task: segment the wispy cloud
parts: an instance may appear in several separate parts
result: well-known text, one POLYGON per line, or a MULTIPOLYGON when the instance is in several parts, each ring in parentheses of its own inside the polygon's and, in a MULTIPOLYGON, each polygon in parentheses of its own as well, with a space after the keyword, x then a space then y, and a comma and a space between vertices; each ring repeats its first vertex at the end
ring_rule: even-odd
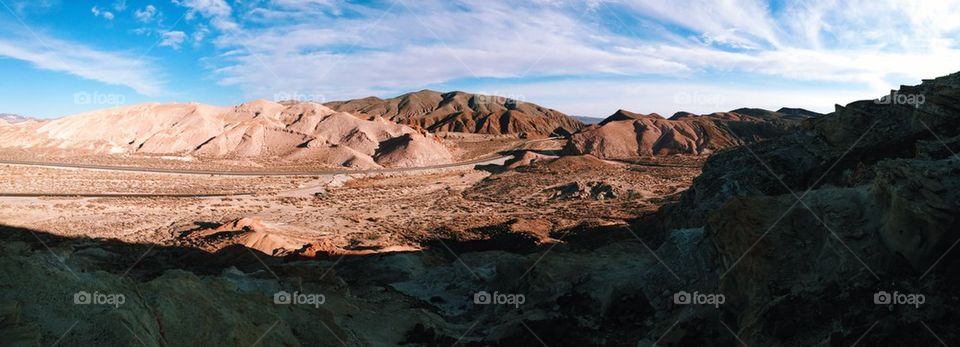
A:
POLYGON ((5 4, 9 6, 17 14, 21 16, 25 16, 29 14, 45 12, 55 7, 60 5, 61 0, 5 0, 5 4))
POLYGON ((122 12, 126 10, 127 6, 126 0, 115 0, 112 6, 114 10, 118 12, 122 12))
POLYGON ((158 16, 158 11, 154 5, 148 5, 143 8, 136 10, 134 13, 134 17, 141 22, 148 23, 154 20, 158 16))
POLYGON ((756 107, 774 110, 784 107, 800 107, 819 112, 832 112, 836 103, 878 96, 866 92, 845 89, 840 87, 816 89, 792 88, 788 86, 739 84, 730 85, 720 81, 675 82, 653 81, 592 80, 572 79, 548 82, 516 83, 478 87, 477 92, 500 95, 548 106, 572 114, 599 117, 605 117, 620 108, 648 113, 655 112, 667 117, 678 111, 686 111, 700 114, 731 110, 743 107, 756 107))
MULTIPOLYGON (((744 73, 789 80, 856 85, 872 93, 888 89, 891 76, 914 79, 940 75, 957 69, 960 56, 955 39, 960 11, 954 3, 900 1, 796 1, 777 8, 758 0, 726 1, 699 0, 681 3, 663 0, 567 2, 563 1, 384 1, 375 8, 331 0, 298 1, 274 0, 272 6, 232 9, 217 1, 194 1, 191 8, 213 19, 234 23, 214 41, 223 53, 215 59, 220 84, 240 86, 254 97, 292 90, 324 94, 334 98, 397 92, 464 79, 533 79, 554 76, 571 76, 601 81, 628 76, 689 79, 709 74, 744 73), (242 23, 231 22, 233 10, 242 11, 242 23)), ((634 82, 619 82, 623 90, 634 82)))
POLYGON ((179 49, 183 43, 187 36, 183 31, 168 31, 161 34, 161 40, 158 46, 170 47, 174 49, 179 49))
MULTIPOLYGON (((547 107, 600 116, 625 105, 637 105, 637 111, 702 110, 710 105, 672 104, 673 95, 686 91, 721 95, 726 103, 716 107, 757 105, 769 101, 790 101, 785 96, 804 98, 802 103, 792 102, 790 106, 844 103, 847 97, 879 96, 898 83, 907 83, 960 70, 960 2, 891 0, 803 0, 791 1, 739 0, 694 0, 682 2, 663 0, 382 0, 362 3, 342 0, 259 0, 255 1, 175 0, 133 6, 124 14, 146 24, 132 32, 159 36, 158 46, 180 49, 186 43, 194 49, 177 54, 196 54, 223 90, 241 90, 246 98, 269 97, 278 93, 322 94, 329 100, 373 95, 388 96, 428 87, 515 91, 546 100, 547 107), (174 25, 160 23, 165 16, 179 18, 174 25), (655 92, 660 85, 666 94, 655 92)), ((0 54, 30 61, 41 68, 129 86, 149 95, 162 89, 155 73, 164 65, 141 62, 122 53, 106 52, 49 37, 50 44, 6 35, 0 41, 0 54)), ((127 7, 123 0, 104 1, 116 15, 127 7)), ((91 10, 103 17, 107 6, 91 10)))
POLYGON ((77 43, 46 36, 42 34, 22 33, 16 36, 6 35, 0 38, 0 56, 7 57, 28 62, 40 69, 67 73, 75 76, 108 84, 128 87, 143 95, 154 96, 164 94, 162 81, 158 78, 160 74, 153 66, 153 62, 123 53, 99 50, 77 43))
POLYGON ((114 18, 114 14, 112 12, 101 9, 96 6, 95 6, 91 8, 91 13, 96 17, 102 17, 107 20, 111 22, 114 18))
POLYGON ((237 25, 231 17, 232 13, 232 7, 224 0, 171 0, 175 4, 187 8, 186 19, 193 20, 197 14, 208 19, 213 27, 223 31, 229 31, 237 29, 237 25))
POLYGON ((559 8, 518 6, 502 3, 448 4, 437 2, 406 3, 399 0, 391 9, 372 9, 353 6, 343 10, 363 14, 361 19, 338 19, 320 10, 315 24, 305 22, 254 29, 244 29, 219 37, 217 44, 232 53, 223 55, 223 65, 218 72, 226 85, 261 85, 257 93, 267 93, 278 88, 307 88, 338 96, 400 90, 462 78, 503 78, 546 75, 684 73, 688 67, 622 46, 611 46, 612 41, 559 8))

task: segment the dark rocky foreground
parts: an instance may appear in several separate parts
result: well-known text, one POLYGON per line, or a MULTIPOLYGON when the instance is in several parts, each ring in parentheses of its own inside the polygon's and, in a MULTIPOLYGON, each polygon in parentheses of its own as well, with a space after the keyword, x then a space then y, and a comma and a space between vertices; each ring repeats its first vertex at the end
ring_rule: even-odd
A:
POLYGON ((895 104, 858 100, 825 116, 807 120, 799 132, 772 141, 717 153, 707 161, 704 170, 678 204, 667 206, 647 225, 666 234, 686 227, 701 230, 717 255, 713 263, 720 277, 711 290, 723 293, 728 301, 723 310, 732 314, 730 325, 746 345, 862 345, 956 345, 960 340, 956 317, 958 310, 956 261, 960 255, 953 247, 958 239, 960 160, 955 153, 960 133, 960 73, 896 90, 895 95, 923 96, 923 104, 895 104), (919 305, 895 304, 900 299, 925 302, 919 305))
POLYGON ((899 90, 899 94, 924 96, 924 104, 908 105, 856 101, 826 116, 805 120, 799 131, 777 139, 722 151, 709 158, 702 175, 678 202, 627 228, 585 228, 561 231, 552 236, 565 243, 506 248, 506 243, 530 242, 493 233, 487 244, 439 243, 429 251, 314 260, 272 257, 239 247, 212 254, 192 249, 116 243, 108 240, 69 239, 5 226, 0 234, 0 334, 3 345, 180 345, 353 346, 409 345, 526 346, 848 346, 959 345, 957 260, 960 160, 954 153, 960 149, 960 75, 951 75, 899 90))

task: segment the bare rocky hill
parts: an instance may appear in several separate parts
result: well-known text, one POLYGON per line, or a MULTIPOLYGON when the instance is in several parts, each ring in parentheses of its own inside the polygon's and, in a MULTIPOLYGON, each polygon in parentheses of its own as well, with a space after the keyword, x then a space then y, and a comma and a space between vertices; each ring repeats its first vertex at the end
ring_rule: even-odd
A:
POLYGON ((657 114, 644 115, 623 110, 618 111, 597 125, 589 126, 571 137, 565 149, 565 153, 578 155, 589 154, 608 159, 628 159, 653 155, 690 154, 694 155, 709 154, 724 148, 763 140, 780 136, 790 132, 803 120, 811 115, 795 112, 790 114, 759 109, 739 109, 728 112, 720 112, 704 115, 696 115, 684 112, 677 113, 667 120, 657 114))
MULTIPOLYGON (((779 138, 718 153, 707 160, 702 174, 676 204, 666 206, 637 231, 662 236, 694 231, 702 234, 702 248, 691 242, 687 252, 710 259, 699 276, 702 280, 684 286, 727 296, 721 316, 747 345, 809 346, 870 345, 953 345, 959 340, 956 316, 957 268, 957 218, 960 214, 960 159, 955 154, 960 148, 960 74, 955 74, 900 88, 898 95, 924 96, 924 104, 886 104, 867 99, 837 107, 833 113, 804 121, 799 131, 779 138), (914 306, 896 298, 913 298, 914 306)), ((675 329, 694 328, 712 312, 680 320, 675 329)), ((656 286, 646 293, 656 302, 656 286)))
POLYGON ((439 139, 425 132, 380 118, 364 120, 347 113, 335 111, 316 103, 281 104, 259 100, 232 107, 220 107, 198 104, 161 104, 153 103, 100 110, 40 123, 24 123, 0 127, 1 146, 6 147, 57 150, 80 150, 94 153, 113 154, 129 153, 190 155, 212 158, 274 158, 305 161, 319 161, 330 165, 369 168, 384 166, 398 167, 450 163, 452 156, 439 139))
POLYGON ((620 121, 632 120, 645 119, 663 119, 665 118, 656 113, 646 114, 631 112, 626 110, 620 109, 610 116, 598 123, 601 126, 611 122, 620 121))
POLYGON ((473 94, 457 91, 445 93, 428 90, 423 90, 388 99, 382 99, 374 97, 344 101, 329 102, 325 105, 335 110, 362 115, 382 117, 403 124, 419 126, 432 132, 461 132, 485 134, 514 134, 531 137, 565 136, 575 132, 583 127, 583 123, 558 111, 533 104, 499 96, 473 94))

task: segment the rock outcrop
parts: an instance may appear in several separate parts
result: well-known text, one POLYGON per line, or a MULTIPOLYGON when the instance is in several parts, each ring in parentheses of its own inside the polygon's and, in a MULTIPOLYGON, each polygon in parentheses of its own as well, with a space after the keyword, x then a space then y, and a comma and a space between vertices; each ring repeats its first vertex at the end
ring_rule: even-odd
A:
POLYGON ((301 231, 294 227, 278 223, 267 222, 258 217, 247 217, 223 223, 217 226, 187 231, 180 235, 179 240, 193 247, 204 249, 213 252, 223 249, 230 245, 241 245, 247 248, 272 256, 283 256, 299 254, 301 250, 309 246, 312 240, 304 239, 301 231))
POLYGON ((486 134, 512 134, 530 137, 566 136, 575 132, 583 127, 582 123, 560 112, 533 104, 499 96, 472 94, 458 91, 445 93, 427 90, 423 90, 388 99, 382 99, 374 97, 344 101, 329 102, 325 105, 335 110, 370 117, 381 117, 403 124, 419 126, 431 132, 460 132, 486 134))
MULTIPOLYGON (((896 94, 924 96, 924 103, 900 105, 867 100, 836 107, 836 112, 804 120, 798 131, 772 140, 721 152, 709 158, 702 173, 677 204, 663 207, 655 218, 660 232, 701 227, 717 255, 713 265, 703 267, 718 277, 720 285, 707 291, 725 294, 727 323, 746 344, 795 346, 818 345, 935 345, 958 339, 955 315, 957 285, 955 267, 960 258, 953 248, 960 239, 956 225, 960 210, 960 160, 951 146, 960 136, 960 73, 901 88, 896 94), (886 299, 888 295, 898 298, 914 298, 913 305, 886 299)), ((684 327, 697 321, 687 317, 676 326, 684 327)))

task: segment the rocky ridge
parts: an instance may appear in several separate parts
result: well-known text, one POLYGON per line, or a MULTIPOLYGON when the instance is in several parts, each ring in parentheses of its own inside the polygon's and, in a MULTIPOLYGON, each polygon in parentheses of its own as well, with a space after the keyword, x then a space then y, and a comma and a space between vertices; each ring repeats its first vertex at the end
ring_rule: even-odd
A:
POLYGON ((457 91, 445 93, 428 90, 423 90, 388 99, 382 99, 374 97, 344 101, 329 102, 324 105, 336 110, 371 117, 380 117, 403 124, 419 126, 431 132, 460 132, 499 135, 510 134, 534 138, 557 136, 566 136, 575 132, 583 127, 583 123, 558 111, 530 103, 499 96, 474 94, 457 91))
POLYGON ((739 109, 728 112, 720 112, 704 115, 696 115, 684 112, 679 112, 670 118, 665 119, 656 114, 644 115, 622 110, 618 111, 597 125, 590 126, 572 136, 564 149, 565 153, 577 155, 590 154, 607 159, 629 159, 647 156, 676 154, 707 155, 722 149, 747 143, 752 143, 781 136, 794 130, 801 120, 809 117, 808 113, 796 111, 790 114, 757 109, 739 109))
MULTIPOLYGON (((960 130, 960 73, 901 87, 896 93, 925 96, 926 103, 901 105, 865 100, 839 106, 830 114, 805 120, 796 132, 772 140, 717 153, 708 159, 702 174, 676 204, 663 207, 656 216, 637 226, 651 235, 673 235, 688 230, 700 230, 708 247, 696 252, 710 259, 698 277, 710 279, 686 288, 724 294, 727 300, 720 316, 746 344, 794 346, 863 344, 868 345, 933 345, 958 342, 956 316, 956 252, 949 252, 958 239, 955 216, 960 215, 960 159, 954 154, 960 130), (910 306, 886 298, 897 296, 915 298, 922 295, 924 303, 910 306)), ((676 327, 687 327, 709 316, 698 315, 680 320, 676 327)))

